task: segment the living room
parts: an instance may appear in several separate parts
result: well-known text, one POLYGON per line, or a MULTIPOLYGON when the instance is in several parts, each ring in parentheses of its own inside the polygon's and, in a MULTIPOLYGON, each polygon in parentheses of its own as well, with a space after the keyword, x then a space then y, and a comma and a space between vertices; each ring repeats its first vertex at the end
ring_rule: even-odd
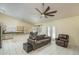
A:
MULTIPOLYGON (((0 51, 0 55, 37 55, 41 54, 46 55, 70 55, 70 54, 74 55, 79 54, 79 43, 78 45, 79 41, 78 31, 79 27, 79 22, 78 24, 79 20, 78 21, 79 17, 79 4, 67 3, 66 4, 64 3, 60 4, 62 3, 28 3, 30 4, 26 3, 2 3, 4 4, 0 4, 0 22, 1 28, 4 30, 2 31, 1 29, 1 38, 0 42, 1 41, 0 45, 1 45, 0 51), (37 46, 38 45, 33 45, 33 50, 28 53, 29 48, 28 50, 27 41, 32 38, 35 38, 37 35, 38 38, 37 38, 39 41, 36 42, 41 43, 39 42, 44 41, 43 44, 45 41, 45 44, 42 45, 42 43, 37 46), (56 44, 56 39, 58 38, 59 34, 63 36, 63 35, 67 35, 69 38, 68 37, 68 42, 66 43, 66 47, 62 47, 62 43, 58 44, 56 44), (48 40, 46 44, 46 41, 47 40, 41 40, 43 38, 39 39, 38 39, 39 38, 43 36, 46 36, 44 37, 48 40), (48 14, 49 14, 48 12, 51 12, 52 10, 53 15, 49 16, 48 14), (32 33, 34 32, 39 32, 36 34, 32 33), (43 15, 39 13, 44 12, 43 15), (45 10, 48 9, 47 12, 45 10), (50 39, 51 37, 51 41, 50 43, 50 39), (25 46, 23 45, 25 42, 25 46), (37 47, 42 46, 39 48, 37 47), (47 14, 45 14, 46 12, 47 14), (41 11, 38 11, 39 10, 41 11)), ((30 41, 29 41, 29 42, 33 43, 30 41)))

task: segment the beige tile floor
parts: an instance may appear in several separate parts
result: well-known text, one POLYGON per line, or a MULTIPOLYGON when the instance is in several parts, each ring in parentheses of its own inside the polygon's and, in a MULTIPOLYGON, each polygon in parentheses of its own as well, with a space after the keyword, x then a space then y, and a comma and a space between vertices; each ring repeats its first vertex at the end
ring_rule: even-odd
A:
POLYGON ((0 55, 75 55, 79 54, 79 48, 77 47, 73 47, 69 48, 71 47, 65 48, 61 47, 56 45, 53 40, 52 40, 51 44, 49 44, 43 47, 29 53, 29 54, 24 51, 23 48, 23 43, 26 42, 27 42, 28 35, 13 35, 13 39, 5 40, 2 41, 2 48, 0 50, 0 55))

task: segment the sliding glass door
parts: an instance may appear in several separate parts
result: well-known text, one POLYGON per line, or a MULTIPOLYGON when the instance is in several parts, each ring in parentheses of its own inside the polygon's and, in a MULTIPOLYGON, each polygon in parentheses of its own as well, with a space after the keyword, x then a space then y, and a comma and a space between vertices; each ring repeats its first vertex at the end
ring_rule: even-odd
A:
POLYGON ((48 36, 49 36, 53 39, 55 39, 56 33, 56 31, 55 26, 48 26, 47 28, 47 32, 48 36))

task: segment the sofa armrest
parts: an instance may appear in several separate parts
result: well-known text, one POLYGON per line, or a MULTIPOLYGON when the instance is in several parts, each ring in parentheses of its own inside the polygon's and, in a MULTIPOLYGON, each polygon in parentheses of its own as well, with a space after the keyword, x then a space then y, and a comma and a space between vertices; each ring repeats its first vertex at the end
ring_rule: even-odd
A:
POLYGON ((61 40, 59 38, 55 38, 55 40, 61 40))
POLYGON ((28 39, 28 42, 31 44, 35 44, 36 42, 36 40, 30 39, 28 39))

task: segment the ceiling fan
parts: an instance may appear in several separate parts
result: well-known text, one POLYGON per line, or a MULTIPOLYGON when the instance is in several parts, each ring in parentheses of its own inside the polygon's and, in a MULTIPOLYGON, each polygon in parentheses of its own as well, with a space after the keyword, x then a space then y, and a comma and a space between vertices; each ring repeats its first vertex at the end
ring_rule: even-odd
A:
POLYGON ((45 11, 44 8, 44 3, 42 3, 43 9, 43 11, 41 11, 37 8, 35 8, 43 17, 48 18, 48 16, 52 17, 56 15, 53 14, 57 12, 57 10, 52 11, 48 11, 50 10, 50 6, 47 7, 45 11))

